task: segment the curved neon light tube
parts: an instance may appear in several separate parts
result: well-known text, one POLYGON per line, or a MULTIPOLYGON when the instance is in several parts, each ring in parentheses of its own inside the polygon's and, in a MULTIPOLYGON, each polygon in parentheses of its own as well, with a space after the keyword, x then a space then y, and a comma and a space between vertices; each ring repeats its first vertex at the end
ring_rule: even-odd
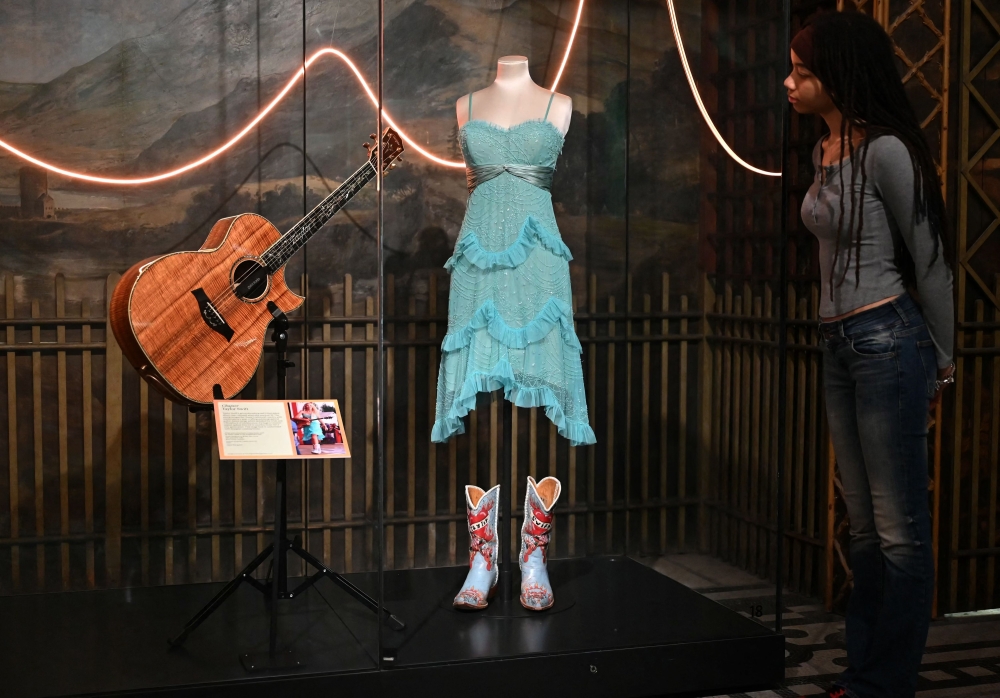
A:
MULTIPOLYGON (((34 157, 0 139, 0 147, 22 159, 48 170, 67 177, 104 184, 123 185, 139 185, 172 178, 199 167, 227 151, 243 138, 277 106, 316 60, 327 54, 340 58, 352 71, 374 106, 378 107, 377 98, 357 67, 346 54, 335 48, 324 48, 313 54, 271 102, 235 136, 218 148, 204 156, 173 170, 150 176, 134 178, 102 177, 66 169, 34 157)), ((689 65, 680 33, 673 0, 667 0, 672 27, 685 74, 699 110, 718 142, 733 159, 750 171, 767 176, 780 176, 781 172, 771 172, 754 167, 738 156, 726 142, 716 127, 703 103, 689 65)), ((456 168, 464 168, 464 162, 443 159, 420 146, 383 109, 382 114, 387 123, 397 130, 404 141, 414 150, 427 159, 442 166, 456 168)), ((555 92, 566 67, 581 21, 585 0, 580 0, 564 56, 550 90, 555 92)))
POLYGON ((755 173, 767 176, 780 177, 782 173, 764 170, 751 165, 744 160, 729 146, 716 127, 702 100, 690 68, 680 33, 673 0, 667 0, 672 27, 680 58, 691 90, 698 107, 702 115, 718 142, 733 159, 745 168, 755 173))
POLYGON ((581 20, 585 0, 580 0, 573 26, 563 58, 558 71, 549 92, 555 92, 567 63, 572 49, 581 20))
MULTIPOLYGON (((212 160, 231 148, 244 137, 268 115, 284 98, 316 60, 327 54, 340 58, 351 70, 375 107, 379 108, 378 99, 355 64, 348 56, 338 49, 324 48, 314 53, 286 84, 273 100, 239 132, 228 141, 206 155, 175 169, 147 177, 125 178, 96 176, 63 168, 35 157, 0 139, 0 147, 20 158, 47 170, 68 177, 102 184, 123 185, 140 185, 172 178, 199 167, 212 160)), ((464 168, 465 162, 442 159, 420 146, 382 108, 382 115, 386 122, 396 130, 409 147, 430 161, 445 167, 464 168)), ((549 91, 555 91, 561 78, 569 57, 581 19, 585 0, 580 0, 571 34, 558 72, 549 91)))
MULTIPOLYGON (((378 106, 377 98, 365 80, 360 71, 347 55, 337 49, 325 48, 314 53, 298 70, 271 102, 239 132, 224 144, 202 157, 170 171, 144 177, 130 178, 100 177, 62 168, 34 157, 1 140, 0 146, 19 157, 47 170, 69 177, 97 183, 120 185, 140 185, 172 178, 194 169, 212 160, 231 148, 243 138, 279 104, 304 75, 306 70, 319 58, 328 54, 338 57, 350 68, 374 105, 378 106)), ((464 163, 444 160, 435 156, 422 148, 400 129, 383 109, 382 113, 387 123, 396 128, 403 140, 419 153, 440 164, 453 167, 463 167, 464 163)))

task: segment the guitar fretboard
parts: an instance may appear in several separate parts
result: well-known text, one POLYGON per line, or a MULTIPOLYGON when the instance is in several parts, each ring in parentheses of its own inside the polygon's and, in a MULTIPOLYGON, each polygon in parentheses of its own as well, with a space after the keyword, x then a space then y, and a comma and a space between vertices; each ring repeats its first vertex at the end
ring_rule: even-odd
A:
POLYGON ((356 194, 376 176, 376 170, 369 161, 352 175, 339 187, 329 195, 261 255, 260 259, 270 273, 275 273, 328 221, 356 194))

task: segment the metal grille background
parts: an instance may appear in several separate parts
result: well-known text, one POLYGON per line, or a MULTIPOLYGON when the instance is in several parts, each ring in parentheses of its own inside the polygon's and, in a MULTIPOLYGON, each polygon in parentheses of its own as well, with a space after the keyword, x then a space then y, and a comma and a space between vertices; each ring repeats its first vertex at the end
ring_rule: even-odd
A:
MULTIPOLYGON (((788 253, 789 271, 785 313, 788 321, 787 393, 778 396, 777 286, 780 282, 781 187, 778 179, 753 175, 728 158, 707 131, 703 141, 701 230, 713 293, 709 352, 716 380, 710 398, 714 417, 710 455, 711 484, 706 493, 713 516, 707 546, 718 555, 762 575, 773 575, 778 506, 785 511, 785 583, 797 590, 817 594, 826 584, 828 540, 826 535, 827 448, 820 392, 821 378, 815 335, 818 300, 817 272, 812 261, 813 237, 799 224, 798 205, 812 178, 810 152, 820 132, 815 121, 795 118, 792 123, 788 253), (785 449, 784 501, 778 503, 775 465, 778 449, 785 449), (787 425, 785 444, 777 444, 777 424, 782 419, 787 425)), ((781 170, 781 121, 786 102, 783 85, 787 46, 783 46, 783 4, 776 0, 720 0, 703 2, 703 88, 709 109, 732 147, 756 166, 773 171, 781 170)), ((816 3, 797 8, 797 17, 809 13, 816 3)))
POLYGON ((989 0, 962 0, 960 29, 957 35, 959 50, 957 161, 957 256, 956 283, 958 332, 956 361, 959 371, 951 418, 953 468, 946 497, 950 510, 947 574, 941 575, 949 611, 998 607, 995 571, 998 548, 997 516, 1000 427, 1000 238, 995 234, 1000 224, 1000 146, 1000 116, 1000 6, 989 0))

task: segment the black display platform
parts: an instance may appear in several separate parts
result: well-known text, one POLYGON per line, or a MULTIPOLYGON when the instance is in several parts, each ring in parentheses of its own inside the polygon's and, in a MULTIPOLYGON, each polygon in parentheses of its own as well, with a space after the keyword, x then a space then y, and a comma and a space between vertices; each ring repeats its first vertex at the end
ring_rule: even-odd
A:
MULTIPOLYGON (((307 664, 299 670, 247 675, 237 657, 242 652, 267 650, 267 620, 261 596, 249 588, 240 590, 178 650, 168 651, 166 639, 221 586, 214 584, 21 596, 0 598, 0 674, 4 697, 107 695, 112 693, 226 697, 306 695, 332 691, 340 695, 404 695, 408 696, 514 695, 648 696, 700 692, 707 694, 763 687, 783 677, 783 637, 626 557, 601 557, 550 562, 550 573, 558 600, 561 591, 573 602, 560 613, 527 615, 516 610, 507 619, 491 614, 459 613, 446 606, 466 575, 463 567, 386 572, 384 579, 386 604, 408 624, 401 634, 383 627, 383 671, 377 671, 378 637, 373 615, 331 584, 307 592, 301 599, 281 603, 280 646, 293 649, 307 664)), ((374 594, 375 574, 352 574, 350 580, 374 594)))

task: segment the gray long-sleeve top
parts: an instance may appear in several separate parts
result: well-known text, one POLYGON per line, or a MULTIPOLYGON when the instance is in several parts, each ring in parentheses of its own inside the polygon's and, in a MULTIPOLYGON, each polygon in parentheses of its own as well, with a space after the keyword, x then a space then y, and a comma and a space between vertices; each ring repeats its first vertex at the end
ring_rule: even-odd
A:
MULTIPOLYGON (((917 293, 926 323, 935 347, 938 366, 943 368, 951 364, 953 352, 954 317, 952 275, 945 261, 943 244, 927 217, 917 218, 914 203, 914 170, 907 147, 895 136, 885 135, 871 141, 866 157, 867 182, 863 194, 864 219, 859 257, 855 249, 857 214, 851 227, 852 200, 849 195, 844 202, 844 221, 840 244, 840 255, 833 267, 840 215, 841 181, 837 168, 842 167, 844 188, 850 188, 852 164, 846 156, 840 165, 821 166, 821 143, 817 143, 812 156, 817 176, 803 200, 801 214, 805 225, 818 238, 822 285, 819 315, 825 318, 838 316, 872 303, 902 294, 907 290, 901 273, 894 260, 894 244, 901 239, 914 260, 917 293), (856 285, 856 265, 860 265, 860 282, 856 285), (830 288, 831 270, 834 275, 832 298, 830 288)), ((860 191, 861 177, 859 161, 855 187, 860 191)))

